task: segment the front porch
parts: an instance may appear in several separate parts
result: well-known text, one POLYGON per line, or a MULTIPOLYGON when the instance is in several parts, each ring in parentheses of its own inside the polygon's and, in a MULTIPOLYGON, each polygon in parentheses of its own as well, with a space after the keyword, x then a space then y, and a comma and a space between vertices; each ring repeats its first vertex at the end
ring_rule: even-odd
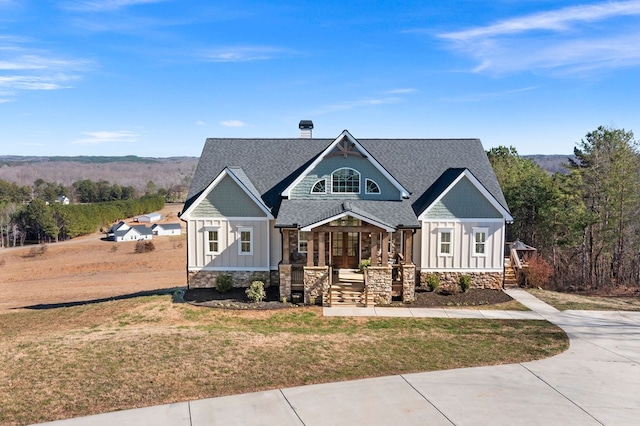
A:
POLYGON ((413 230, 397 230, 393 232, 377 226, 365 223, 348 216, 339 220, 313 228, 305 232, 294 228, 282 229, 283 251, 283 259, 279 267, 281 297, 291 300, 292 296, 301 297, 305 304, 320 304, 324 306, 347 305, 367 307, 388 304, 395 298, 408 302, 413 301, 415 289, 415 266, 412 261, 411 254, 413 230))

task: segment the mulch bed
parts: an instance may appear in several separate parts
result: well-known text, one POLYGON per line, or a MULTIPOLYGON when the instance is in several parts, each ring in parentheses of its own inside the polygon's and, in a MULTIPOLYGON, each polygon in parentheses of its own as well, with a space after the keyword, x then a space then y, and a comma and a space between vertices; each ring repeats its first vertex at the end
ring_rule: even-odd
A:
MULTIPOLYGON (((228 292, 221 293, 214 289, 187 289, 184 295, 184 301, 194 305, 218 308, 233 309, 258 310, 291 308, 298 305, 290 303, 283 303, 279 298, 279 286, 271 286, 265 288, 267 297, 264 301, 256 303, 250 301, 246 296, 244 288, 234 288, 228 292)), ((457 293, 451 294, 443 292, 434 292, 420 288, 416 288, 415 301, 409 306, 414 307, 443 307, 492 305, 511 301, 513 299, 501 290, 471 289, 464 293, 457 293)), ((391 306, 408 306, 399 301, 394 301, 391 306)))
POLYGON ((464 293, 457 293, 435 292, 420 288, 416 288, 415 295, 415 302, 410 305, 413 307, 444 307, 467 306, 477 306, 490 305, 508 302, 513 300, 510 296, 500 290, 480 289, 470 289, 464 293))
POLYGON ((212 288, 200 289, 187 289, 183 297, 185 302, 195 305, 217 308, 234 309, 259 310, 267 310, 289 308, 297 306, 290 303, 283 303, 279 298, 279 286, 270 286, 265 288, 266 298, 263 302, 253 302, 248 299, 245 293, 246 288, 232 288, 229 292, 221 293, 212 288))

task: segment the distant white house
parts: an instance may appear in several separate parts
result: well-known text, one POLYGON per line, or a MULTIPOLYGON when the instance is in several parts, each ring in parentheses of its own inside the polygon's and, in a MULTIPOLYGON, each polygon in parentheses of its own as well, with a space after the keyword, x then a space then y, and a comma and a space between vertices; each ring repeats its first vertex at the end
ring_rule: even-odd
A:
POLYGON ((151 213, 139 216, 135 218, 136 223, 137 222, 144 223, 151 223, 156 222, 162 219, 162 217, 160 213, 154 212, 156 213, 151 213))
POLYGON ((55 202, 63 205, 67 205, 71 203, 70 202, 69 198, 63 195, 61 195, 56 198, 55 202))
POLYGON ((155 223, 151 228, 153 235, 162 236, 181 235, 182 231, 181 224, 177 223, 162 223, 164 224, 155 223))
POLYGON ((107 233, 108 239, 118 242, 143 240, 151 240, 153 236, 152 229, 144 225, 138 225, 130 226, 121 221, 119 223, 112 226, 107 233))

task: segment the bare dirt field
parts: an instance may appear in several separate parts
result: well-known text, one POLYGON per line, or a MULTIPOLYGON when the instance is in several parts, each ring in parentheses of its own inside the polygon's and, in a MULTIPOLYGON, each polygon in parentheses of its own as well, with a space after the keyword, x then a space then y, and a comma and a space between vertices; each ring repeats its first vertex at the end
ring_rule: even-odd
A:
MULTIPOLYGON (((44 308, 51 305, 93 301, 108 298, 124 297, 141 292, 159 289, 168 289, 186 285, 186 235, 154 237, 152 241, 155 247, 154 251, 147 253, 134 253, 135 242, 114 242, 101 240, 105 234, 94 234, 59 243, 48 244, 43 252, 40 246, 29 246, 20 248, 0 249, 0 313, 20 308, 44 308)), ((176 217, 183 205, 168 204, 162 212, 166 222, 182 222, 176 217)))

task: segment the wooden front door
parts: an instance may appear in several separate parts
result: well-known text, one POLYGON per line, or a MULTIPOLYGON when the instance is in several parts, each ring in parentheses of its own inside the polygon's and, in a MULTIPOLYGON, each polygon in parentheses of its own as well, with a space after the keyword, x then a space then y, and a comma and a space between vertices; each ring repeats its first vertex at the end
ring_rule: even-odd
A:
POLYGON ((359 233, 355 232, 333 232, 332 251, 332 261, 335 268, 358 268, 359 238, 359 233))

